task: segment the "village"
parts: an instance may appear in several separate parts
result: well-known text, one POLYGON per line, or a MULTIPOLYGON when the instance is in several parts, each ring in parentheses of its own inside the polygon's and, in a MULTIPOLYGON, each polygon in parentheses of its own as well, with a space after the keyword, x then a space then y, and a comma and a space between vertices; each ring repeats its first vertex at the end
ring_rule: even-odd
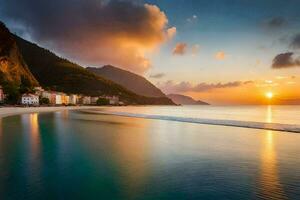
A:
MULTIPOLYGON (((68 94, 61 92, 53 91, 49 91, 45 90, 41 87, 35 87, 34 92, 30 93, 26 93, 22 94, 20 99, 19 104, 23 106, 38 106, 42 105, 47 106, 63 106, 86 105, 108 105, 121 106, 125 104, 121 101, 120 101, 118 96, 87 96, 79 94, 68 94)), ((5 102, 5 96, 6 96, 3 90, 2 86, 0 86, 0 102, 3 103, 5 102)))

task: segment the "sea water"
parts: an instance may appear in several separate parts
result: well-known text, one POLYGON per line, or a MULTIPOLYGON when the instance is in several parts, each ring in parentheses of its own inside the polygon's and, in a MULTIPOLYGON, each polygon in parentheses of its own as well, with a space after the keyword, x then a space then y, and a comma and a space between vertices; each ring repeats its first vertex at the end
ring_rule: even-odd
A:
POLYGON ((5 117, 0 120, 0 199, 152 199, 277 199, 300 199, 300 134, 268 130, 202 124, 168 120, 135 118, 110 115, 104 115, 98 112, 110 112, 194 118, 245 121, 254 121, 268 123, 270 119, 273 123, 288 124, 297 124, 299 117, 297 107, 272 108, 272 117, 268 114, 270 108, 265 107, 225 108, 220 109, 207 107, 120 107, 95 109, 93 114, 83 111, 66 111, 40 114, 36 113, 5 117))

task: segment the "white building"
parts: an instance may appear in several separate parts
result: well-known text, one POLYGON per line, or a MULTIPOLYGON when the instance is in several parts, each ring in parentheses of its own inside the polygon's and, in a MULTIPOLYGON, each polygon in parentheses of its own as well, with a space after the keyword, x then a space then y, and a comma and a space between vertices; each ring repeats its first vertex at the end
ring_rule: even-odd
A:
POLYGON ((100 97, 91 97, 91 104, 96 104, 99 98, 100 97))
POLYGON ((119 97, 117 96, 113 96, 108 98, 109 100, 109 104, 114 105, 118 105, 119 103, 119 97))
POLYGON ((23 94, 22 97, 21 103, 24 105, 35 105, 35 106, 39 105, 39 96, 32 94, 23 94))
POLYGON ((87 105, 91 104, 91 97, 89 96, 85 96, 83 97, 82 98, 82 104, 87 105))
POLYGON ((56 93, 55 96, 55 104, 57 105, 61 105, 62 103, 62 95, 60 93, 56 93))
POLYGON ((69 103, 75 105, 78 103, 78 96, 74 94, 71 94, 69 99, 69 103))

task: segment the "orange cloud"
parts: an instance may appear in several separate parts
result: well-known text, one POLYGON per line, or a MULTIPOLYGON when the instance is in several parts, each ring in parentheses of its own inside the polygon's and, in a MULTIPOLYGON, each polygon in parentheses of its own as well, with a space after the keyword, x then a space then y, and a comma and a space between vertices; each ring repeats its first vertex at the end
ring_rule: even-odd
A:
POLYGON ((168 39, 171 39, 176 35, 177 31, 176 27, 172 27, 168 29, 167 30, 167 35, 168 39))
POLYGON ((157 49, 160 45, 173 37, 176 33, 176 27, 168 28, 168 17, 156 5, 144 4, 134 1, 119 1, 109 0, 101 1, 97 0, 83 1, 63 0, 65 1, 58 0, 44 1, 43 4, 37 4, 35 0, 10 0, 6 5, 4 9, 13 14, 7 14, 6 18, 20 24, 28 30, 31 38, 40 44, 55 51, 60 54, 75 61, 88 66, 98 66, 106 64, 111 64, 139 73, 143 73, 151 67, 151 63, 146 55, 150 54, 157 49), (88 10, 88 12, 83 12, 83 10, 88 10))
POLYGON ((176 55, 184 55, 186 53, 187 45, 186 43, 177 43, 174 49, 173 50, 173 54, 176 55))
POLYGON ((215 55, 215 59, 220 60, 224 60, 226 56, 225 52, 221 51, 217 52, 215 55))

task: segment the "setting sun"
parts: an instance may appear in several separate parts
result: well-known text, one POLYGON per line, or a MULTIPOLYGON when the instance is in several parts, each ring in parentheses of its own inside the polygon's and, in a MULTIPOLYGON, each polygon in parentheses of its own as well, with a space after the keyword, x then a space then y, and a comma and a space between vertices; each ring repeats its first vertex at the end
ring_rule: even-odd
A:
POLYGON ((268 92, 264 95, 267 97, 265 98, 272 99, 274 95, 273 96, 273 92, 268 92))

